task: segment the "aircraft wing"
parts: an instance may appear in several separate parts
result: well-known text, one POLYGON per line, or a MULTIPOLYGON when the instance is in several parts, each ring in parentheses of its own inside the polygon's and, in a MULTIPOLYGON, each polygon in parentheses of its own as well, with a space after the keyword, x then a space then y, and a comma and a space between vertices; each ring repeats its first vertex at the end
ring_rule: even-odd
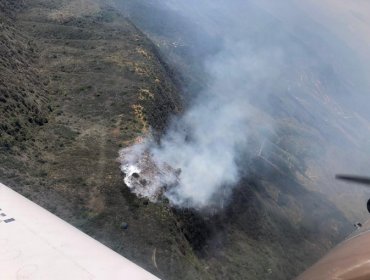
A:
POLYGON ((16 279, 50 279, 57 280, 76 279, 80 280, 91 279, 150 280, 158 278, 116 253, 110 249, 39 206, 0 183, 0 278, 9 280, 16 279))
POLYGON ((370 279, 370 220, 365 223, 361 229, 357 230, 345 240, 334 248, 325 256, 310 268, 297 278, 297 280, 366 280, 370 279))

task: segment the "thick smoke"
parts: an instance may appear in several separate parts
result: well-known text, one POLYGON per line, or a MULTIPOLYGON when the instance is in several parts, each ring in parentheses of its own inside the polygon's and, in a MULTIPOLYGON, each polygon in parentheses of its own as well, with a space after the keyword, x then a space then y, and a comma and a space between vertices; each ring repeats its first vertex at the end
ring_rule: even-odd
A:
MULTIPOLYGON (((189 17, 190 22, 202 19, 202 28, 219 39, 220 50, 215 54, 208 56, 203 62, 203 67, 208 79, 207 85, 192 101, 189 107, 182 116, 174 120, 158 145, 151 141, 140 145, 141 149, 134 147, 134 153, 130 149, 122 151, 122 158, 124 158, 123 171, 130 174, 129 170, 134 170, 131 166, 136 164, 145 153, 149 153, 158 168, 162 170, 164 165, 180 170, 175 182, 171 172, 163 173, 154 180, 152 176, 145 188, 156 189, 165 185, 170 186, 164 194, 174 205, 201 208, 212 205, 217 201, 222 203, 226 199, 231 189, 238 181, 240 177, 238 158, 247 147, 248 138, 252 128, 251 124, 259 115, 255 108, 251 105, 251 99, 259 97, 264 93, 262 89, 269 79, 276 79, 282 58, 282 53, 276 48, 270 48, 266 50, 254 50, 247 36, 243 36, 245 25, 233 19, 240 16, 240 9, 242 5, 231 5, 225 11, 225 4, 218 1, 203 1, 202 5, 187 3, 183 6, 180 2, 172 1, 167 4, 175 11, 180 11, 189 17), (134 160, 129 160, 125 155, 138 155, 134 160)), ((145 197, 147 192, 138 192, 145 197)))
MULTIPOLYGON (((191 95, 190 102, 181 116, 176 117, 158 143, 149 136, 144 142, 121 151, 122 169, 125 174, 136 175, 126 177, 126 183, 137 195, 148 197, 154 201, 165 195, 173 205, 199 208, 223 205, 245 171, 245 156, 254 154, 255 146, 250 145, 251 138, 272 141, 282 147, 282 143, 271 139, 277 135, 285 137, 276 127, 278 120, 297 127, 301 126, 329 142, 327 147, 316 153, 322 153, 334 143, 343 149, 349 148, 347 131, 364 129, 353 112, 367 114, 367 109, 352 100, 364 100, 365 76, 357 65, 364 65, 356 54, 340 39, 310 18, 308 14, 292 1, 244 1, 208 0, 198 1, 167 0, 163 1, 144 1, 149 11, 152 7, 168 16, 162 20, 161 16, 147 23, 141 18, 136 22, 153 35, 154 41, 159 35, 187 45, 186 57, 179 66, 186 70, 199 68, 203 80, 202 89, 191 95), (190 61, 191 67, 183 66, 190 61), (354 98, 348 98, 349 93, 354 98)), ((314 157, 314 149, 309 150, 309 155, 303 151, 308 147, 296 148, 299 136, 298 132, 292 147, 283 147, 303 161, 302 157, 314 157)), ((358 137, 354 140, 361 146, 360 140, 366 137, 358 137)))
MULTIPOLYGON (((201 207, 209 204, 222 191, 235 185, 239 179, 238 156, 242 150, 246 149, 249 131, 249 123, 256 117, 256 112, 250 104, 249 98, 259 91, 260 84, 269 77, 265 70, 267 66, 267 58, 246 54, 245 49, 249 47, 242 43, 226 46, 224 51, 211 59, 206 68, 212 80, 206 90, 199 95, 183 116, 176 120, 161 141, 161 145, 151 149, 154 158, 159 164, 165 162, 174 167, 181 169, 179 184, 167 193, 167 197, 175 204, 187 203, 193 206, 201 207)), ((270 62, 277 58, 271 57, 270 62)))

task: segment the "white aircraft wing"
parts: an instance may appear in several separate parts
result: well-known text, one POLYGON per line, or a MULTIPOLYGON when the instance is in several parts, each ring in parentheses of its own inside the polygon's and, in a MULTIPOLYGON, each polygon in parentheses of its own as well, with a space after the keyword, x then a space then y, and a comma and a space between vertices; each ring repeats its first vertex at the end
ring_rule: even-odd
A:
POLYGON ((117 279, 144 280, 159 279, 148 272, 116 253, 110 249, 39 206, 0 183, 0 279, 9 280, 17 279, 58 280, 65 280, 106 279, 113 280, 117 279))

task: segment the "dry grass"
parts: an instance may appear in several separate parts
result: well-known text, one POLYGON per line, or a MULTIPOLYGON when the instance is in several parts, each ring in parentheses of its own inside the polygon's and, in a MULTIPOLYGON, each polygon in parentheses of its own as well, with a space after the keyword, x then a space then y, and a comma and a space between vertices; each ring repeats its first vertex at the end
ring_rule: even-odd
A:
POLYGON ((96 1, 92 0, 74 0, 70 1, 62 1, 65 3, 58 9, 50 12, 48 18, 54 21, 61 23, 67 22, 75 18, 81 17, 98 13, 101 9, 100 5, 96 1))

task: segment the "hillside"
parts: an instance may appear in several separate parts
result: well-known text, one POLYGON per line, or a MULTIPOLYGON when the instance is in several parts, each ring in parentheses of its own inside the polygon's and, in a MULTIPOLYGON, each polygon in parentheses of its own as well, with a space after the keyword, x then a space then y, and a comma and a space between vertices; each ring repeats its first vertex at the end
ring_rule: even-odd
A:
MULTIPOLYGON (((24 36, 13 23, 12 18, 14 14, 21 6, 6 0, 0 4, 1 26, 0 65, 2 74, 0 77, 1 92, 0 99, 0 109, 2 113, 0 117, 1 126, 0 135, 0 146, 4 149, 9 149, 16 143, 21 143, 31 139, 31 130, 37 126, 41 126, 47 122, 46 114, 48 114, 46 89, 43 83, 44 81, 34 66, 37 56, 33 42, 24 36)), ((24 144, 19 146, 24 149, 24 144)))
MULTIPOLYGON (((171 115, 181 113, 191 97, 208 85, 200 57, 217 51, 217 38, 203 34, 200 28, 192 34, 194 25, 185 30, 186 37, 180 34, 186 20, 162 10, 151 1, 108 1, 114 8, 99 0, 1 0, 0 9, 0 182, 6 184, 113 249, 163 279, 290 279, 298 274, 351 232, 353 218, 358 216, 363 206, 357 203, 363 192, 345 193, 330 181, 334 168, 343 168, 351 157, 361 155, 360 147, 365 137, 353 137, 359 129, 366 130, 367 121, 359 122, 358 127, 352 125, 345 110, 327 96, 328 86, 311 68, 291 68, 298 85, 292 83, 292 92, 286 92, 283 83, 272 84, 277 93, 266 104, 257 99, 254 105, 260 119, 251 125, 250 150, 240 156, 246 159, 244 174, 225 208, 215 213, 200 213, 191 209, 171 208, 165 201, 157 204, 138 198, 125 186, 117 157, 120 149, 136 142, 152 128, 157 137, 166 129, 171 115), (329 122, 317 122, 314 110, 323 115, 329 122), (272 136, 265 139, 263 135, 266 126, 272 136), (198 54, 196 44, 206 47, 198 54), (334 145, 326 145, 336 135, 334 145), (345 147, 352 147, 345 153, 339 153, 345 147), (147 37, 136 25, 146 31, 147 37), (300 97, 294 92, 304 92, 300 97), (267 124, 273 122, 274 130, 267 124), (121 14, 132 16, 130 20, 121 14)), ((256 43, 262 28, 269 30, 281 22, 273 22, 256 31, 256 43)), ((266 44, 278 39, 271 37, 266 44)), ((343 85, 338 82, 336 90, 343 85)))
MULTIPOLYGON (((207 239, 207 261, 218 277, 229 277, 253 279, 289 279, 298 274, 346 236, 352 229, 352 223, 367 218, 365 205, 367 197, 366 190, 335 181, 334 176, 337 172, 367 173, 368 155, 364 152, 369 134, 369 123, 357 103, 362 92, 358 90, 362 76, 358 70, 361 64, 355 51, 334 34, 314 21, 310 21, 309 11, 303 12, 290 1, 267 2, 251 1, 229 5, 222 1, 214 5, 210 0, 199 6, 186 5, 179 1, 170 2, 138 0, 134 1, 112 1, 156 43, 170 64, 181 72, 185 78, 185 88, 190 89, 191 96, 199 94, 213 83, 207 77, 215 68, 207 69, 220 52, 221 61, 231 53, 237 57, 234 68, 218 64, 216 69, 229 78, 227 71, 243 72, 242 67, 238 68, 238 60, 242 63, 243 48, 236 48, 240 53, 234 53, 228 41, 245 44, 246 52, 251 48, 258 59, 260 49, 270 58, 269 53, 278 52, 284 59, 277 69, 278 76, 270 75, 274 66, 272 61, 263 68, 267 75, 260 81, 262 85, 253 92, 248 92, 247 80, 237 85, 246 89, 245 99, 252 95, 253 109, 258 112, 257 117, 245 132, 245 138, 249 138, 251 143, 242 158, 248 159, 242 165, 245 177, 240 183, 226 210, 205 222, 213 233, 207 239), (226 36, 226 50, 222 45, 226 36)), ((230 98, 240 88, 229 86, 230 98)))
POLYGON ((117 158, 119 149, 131 143, 151 126, 159 132, 166 126, 168 114, 181 110, 178 90, 166 66, 161 60, 152 44, 135 26, 108 7, 89 1, 36 1, 1 1, 1 43, 0 150, 0 181, 6 184, 145 268, 159 276, 175 279, 178 274, 194 279, 199 278, 198 264, 187 241, 177 226, 177 218, 166 206, 150 204, 146 201, 137 199, 124 185, 117 158), (126 231, 121 228, 122 222, 130 225, 126 231))

